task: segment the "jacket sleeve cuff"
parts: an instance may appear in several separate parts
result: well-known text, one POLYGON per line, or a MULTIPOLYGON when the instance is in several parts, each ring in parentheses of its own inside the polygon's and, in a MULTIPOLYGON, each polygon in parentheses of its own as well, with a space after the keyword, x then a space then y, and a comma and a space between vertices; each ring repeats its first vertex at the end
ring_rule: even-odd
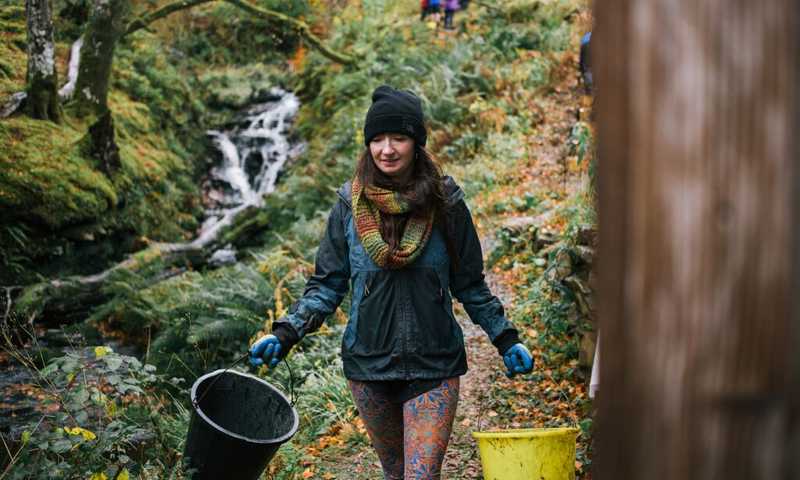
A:
POLYGON ((506 329, 496 337, 492 343, 497 349, 501 356, 505 354, 507 350, 517 343, 521 343, 519 337, 517 330, 513 329, 506 329))
POLYGON ((272 328, 272 332, 279 340, 284 351, 284 357, 299 341, 299 337, 295 330, 288 324, 280 322, 275 322, 272 328))

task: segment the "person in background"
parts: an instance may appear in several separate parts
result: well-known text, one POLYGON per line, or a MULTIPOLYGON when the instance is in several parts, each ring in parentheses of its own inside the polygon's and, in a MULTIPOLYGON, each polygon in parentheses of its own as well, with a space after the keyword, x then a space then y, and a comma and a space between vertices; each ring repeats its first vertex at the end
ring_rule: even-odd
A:
POLYGON ((249 351, 251 364, 274 366, 306 335, 317 330, 351 290, 349 320, 342 336, 342 366, 355 404, 388 480, 439 479, 455 416, 462 376, 468 369, 463 333, 452 312, 452 296, 462 303, 471 320, 482 327, 504 361, 508 377, 533 370, 533 358, 485 282, 481 245, 462 191, 451 177, 444 176, 426 147, 427 133, 420 99, 414 93, 384 85, 374 90, 363 128, 365 145, 352 179, 338 189, 338 199, 328 217, 327 228, 317 251, 314 274, 308 279, 304 293, 285 315, 272 324, 272 333, 257 340, 249 351))
POLYGON ((420 3, 420 9, 421 15, 419 20, 424 21, 427 15, 428 1, 429 0, 421 0, 420 3))
POLYGON ((420 19, 424 21, 426 17, 430 15, 432 21, 434 25, 438 25, 440 18, 440 14, 441 0, 421 0, 421 5, 425 4, 424 5, 422 15, 420 19))
POLYGON ((459 0, 445 0, 445 7, 444 28, 450 30, 454 30, 453 21, 455 12, 460 9, 459 0))

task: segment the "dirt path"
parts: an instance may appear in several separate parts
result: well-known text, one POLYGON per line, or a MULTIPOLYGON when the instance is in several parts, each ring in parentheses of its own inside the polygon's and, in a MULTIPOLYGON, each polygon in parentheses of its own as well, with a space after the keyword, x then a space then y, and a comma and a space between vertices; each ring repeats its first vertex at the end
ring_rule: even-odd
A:
MULTIPOLYGON (((476 442, 471 435, 473 431, 495 427, 506 424, 508 419, 501 418, 497 413, 490 409, 487 386, 496 381, 504 381, 502 359, 481 328, 471 322, 460 306, 456 309, 457 318, 464 332, 468 360, 469 370, 461 379, 461 389, 458 410, 449 447, 443 468, 443 479, 482 479, 480 460, 476 442)), ((506 304, 508 299, 508 293, 495 280, 490 273, 486 278, 494 293, 506 304)))

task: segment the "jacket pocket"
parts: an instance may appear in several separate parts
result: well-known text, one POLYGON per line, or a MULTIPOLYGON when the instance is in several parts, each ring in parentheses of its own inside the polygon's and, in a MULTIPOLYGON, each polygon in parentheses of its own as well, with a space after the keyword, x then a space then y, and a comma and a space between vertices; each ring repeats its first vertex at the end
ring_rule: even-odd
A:
POLYGON ((437 356, 442 355, 448 355, 461 348, 461 343, 457 325, 453 316, 448 292, 445 290, 445 286, 434 269, 426 268, 420 271, 418 276, 419 280, 418 284, 413 287, 412 301, 416 316, 420 353, 437 356))
POLYGON ((357 309, 357 321, 354 329, 356 338, 352 348, 353 352, 357 354, 370 356, 387 354, 393 350, 395 345, 400 339, 398 334, 397 317, 398 300, 396 285, 392 280, 390 271, 381 270, 366 272, 362 294, 357 309))

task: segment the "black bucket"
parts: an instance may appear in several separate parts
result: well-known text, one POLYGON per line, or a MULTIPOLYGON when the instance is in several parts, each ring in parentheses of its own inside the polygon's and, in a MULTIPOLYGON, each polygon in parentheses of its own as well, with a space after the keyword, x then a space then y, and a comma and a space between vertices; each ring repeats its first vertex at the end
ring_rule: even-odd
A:
POLYGON ((216 370, 197 379, 191 390, 191 400, 195 407, 190 422, 184 453, 188 468, 194 472, 191 478, 195 480, 233 478, 240 480, 257 480, 280 446, 294 435, 298 428, 299 415, 284 394, 265 381, 255 376, 228 370, 216 370))

